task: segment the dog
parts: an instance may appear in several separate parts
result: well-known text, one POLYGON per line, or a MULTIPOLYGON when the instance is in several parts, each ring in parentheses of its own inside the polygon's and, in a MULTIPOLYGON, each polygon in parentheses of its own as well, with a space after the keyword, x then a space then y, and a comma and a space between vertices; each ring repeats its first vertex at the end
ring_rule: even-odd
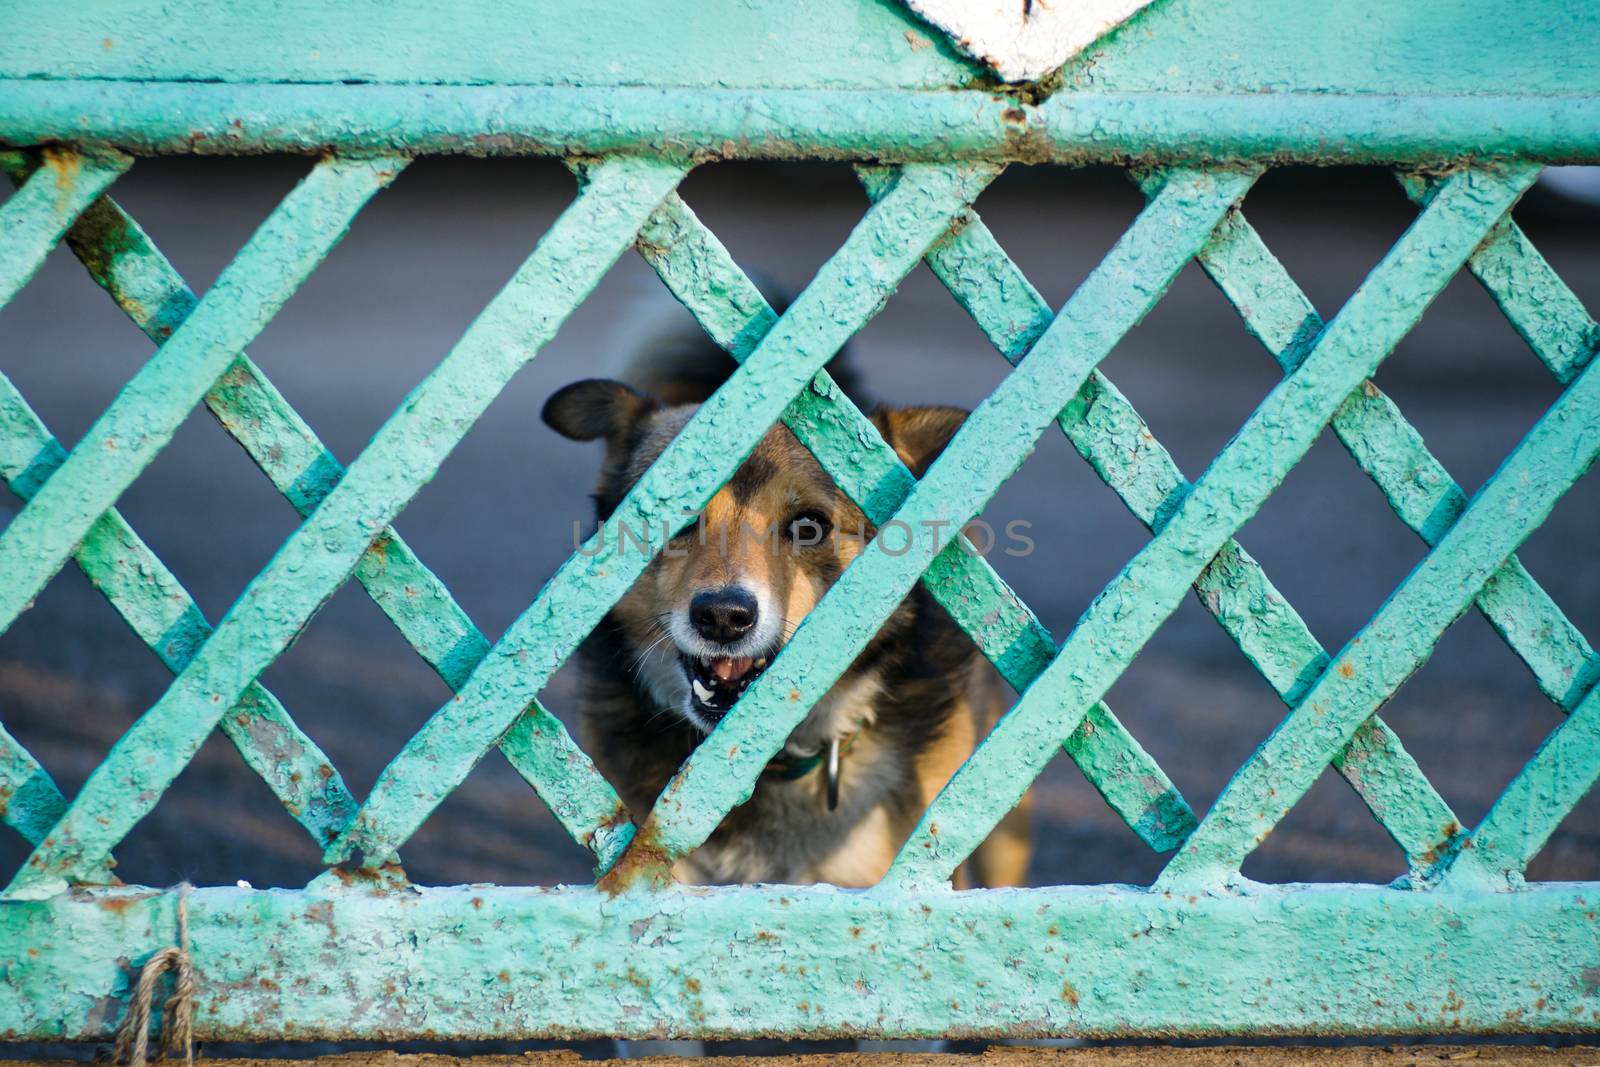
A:
MULTIPOLYGON (((638 823, 681 764, 716 726, 876 531, 809 453, 782 423, 772 428, 701 514, 662 551, 580 648, 579 740, 638 823)), ((919 584, 799 726, 761 776, 750 800, 732 811, 701 848, 674 865, 674 878, 692 884, 789 883, 867 887, 879 881, 930 802, 1005 708, 1002 682, 971 642, 919 584)), ((605 453, 593 498, 601 524, 734 366, 732 358, 702 342, 658 352, 632 380, 592 379, 574 382, 549 397, 541 416, 549 426, 572 441, 604 441, 605 453)), ((949 407, 878 408, 871 421, 918 478, 938 456, 968 413, 949 407)), ((1002 822, 955 877, 955 885, 1010 886, 1023 881, 1030 851, 1027 801, 1002 822)))

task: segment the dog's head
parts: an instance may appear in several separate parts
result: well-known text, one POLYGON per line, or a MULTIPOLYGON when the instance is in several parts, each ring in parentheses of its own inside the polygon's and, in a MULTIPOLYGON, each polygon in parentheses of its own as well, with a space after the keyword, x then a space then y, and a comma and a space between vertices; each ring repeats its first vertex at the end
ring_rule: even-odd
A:
MULTIPOLYGON (((837 488, 805 447, 781 424, 768 432, 732 478, 654 560, 613 612, 622 635, 626 660, 640 685, 662 706, 673 709, 697 728, 708 733, 784 645, 795 628, 876 532, 858 508, 837 488)), ((560 389, 545 405, 542 418, 554 429, 575 441, 604 440, 607 449, 594 499, 602 522, 693 415, 694 405, 668 406, 616 380, 585 380, 560 389)), ((872 421, 905 463, 919 477, 948 442, 967 413, 954 408, 920 407, 877 411, 872 421)), ((821 733, 833 733, 829 723, 817 723, 821 733)), ((627 531, 608 531, 607 536, 626 537, 627 531)))

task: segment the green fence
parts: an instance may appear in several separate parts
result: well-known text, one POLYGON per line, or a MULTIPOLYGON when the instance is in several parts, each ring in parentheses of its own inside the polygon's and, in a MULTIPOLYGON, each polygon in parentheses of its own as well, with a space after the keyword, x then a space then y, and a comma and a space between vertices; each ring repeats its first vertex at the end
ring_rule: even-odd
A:
POLYGON ((1600 161, 1600 10, 1562 2, 1308 5, 1284 0, 1159 0, 1043 78, 1013 86, 889 0, 691 0, 585 9, 479 1, 446 14, 411 0, 344 5, 16 0, 0 18, 0 158, 19 186, 0 207, 0 303, 12 297, 61 238, 158 349, 71 451, 0 376, 0 473, 25 506, 0 533, 0 627, 9 626, 62 567, 74 561, 176 677, 71 799, 0 729, 0 812, 34 847, 0 900, 0 1035, 13 1039, 104 1038, 122 1015, 136 966, 177 939, 178 893, 113 884, 112 852, 217 728, 325 852, 330 871, 299 892, 200 887, 186 897, 202 1037, 1246 1034, 1600 1030, 1600 884, 1527 884, 1524 867, 1600 773, 1600 660, 1514 553, 1600 452, 1600 330, 1507 214, 1547 162, 1600 161), (612 521, 645 530, 704 505, 772 424, 784 420, 866 515, 940 532, 903 553, 865 550, 637 827, 538 693, 647 563, 604 536, 569 558, 500 640, 489 642, 390 525, 502 389, 631 247, 741 366, 622 503, 612 521), (559 154, 574 168, 577 196, 448 354, 344 470, 244 351, 408 159, 426 153, 559 154), (703 842, 889 612, 921 581, 1022 696, 936 801, 877 888, 664 886, 668 866, 703 842), (1481 282, 1563 391, 1490 481, 1469 500, 1370 376, 1462 267, 1481 282), (1430 551, 1347 646, 1325 650, 1234 536, 1328 426, 1430 551), (1480 610, 1567 716, 1477 827, 1464 828, 1377 713, 1455 618, 1480 610), (258 678, 352 576, 456 695, 397 755, 363 802, 258 678), (1288 714, 1200 817, 1101 699, 1191 588, 1282 699, 1288 714), (951 541, 1054 424, 1152 534, 1059 646, 985 562, 951 541), (305 520, 214 626, 116 510, 117 499, 202 402, 305 520), (975 411, 939 462, 918 482, 821 369, 923 260, 1015 369, 975 411), (1196 259, 1284 375, 1206 470, 1190 482, 1097 364, 1196 259), (852 160, 873 206, 781 318, 673 190, 691 168, 731 157, 852 160), (1283 162, 1390 165, 1418 207, 1415 220, 1332 321, 1323 322, 1238 208, 1261 170, 1283 162), (552 888, 410 886, 396 862, 415 829, 495 746, 597 862, 596 885, 552 888), (1115 811, 1168 864, 1154 885, 954 892, 947 878, 1062 748, 1115 811), (138 153, 321 154, 201 299, 107 192, 138 153), (1047 306, 970 207, 1007 163, 1068 164, 1123 165, 1147 197, 1140 215, 1059 312, 1047 306), (1411 870, 1393 885, 1258 885, 1239 866, 1331 764, 1405 852, 1411 870))

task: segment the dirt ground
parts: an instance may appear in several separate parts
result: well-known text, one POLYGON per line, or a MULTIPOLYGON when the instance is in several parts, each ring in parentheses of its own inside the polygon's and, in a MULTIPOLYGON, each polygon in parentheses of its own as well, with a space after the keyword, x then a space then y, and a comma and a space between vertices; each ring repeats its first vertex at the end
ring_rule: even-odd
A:
MULTIPOLYGON (((1292 1046, 1223 1046, 1196 1048, 1138 1045, 1096 1048, 1050 1049, 994 1046, 979 1054, 847 1053, 774 1057, 744 1056, 715 1057, 705 1061, 715 1067, 1247 1067, 1454 1067, 1590 1067, 1600 1063, 1600 1047, 1464 1046, 1441 1045, 1326 1047, 1292 1046)), ((667 1067, 682 1062, 668 1057, 604 1061, 584 1060, 571 1051, 551 1051, 512 1056, 472 1056, 402 1055, 388 1052, 344 1054, 315 1060, 225 1059, 206 1060, 207 1067, 301 1067, 311 1061, 326 1067, 574 1067, 581 1062, 591 1067, 667 1067)), ((17 1067, 46 1067, 54 1061, 30 1061, 17 1067)))
MULTIPOLYGON (((349 461, 503 283, 571 195, 571 178, 549 161, 422 161, 373 202, 343 243, 249 351, 342 461, 349 461)), ((497 402, 395 525, 492 639, 503 631, 572 548, 572 523, 585 521, 598 452, 559 438, 537 421, 541 401, 562 384, 613 369, 658 325, 682 316, 641 261, 630 255, 497 402)), ((125 728, 157 699, 169 677, 85 580, 69 567, 0 641, 0 722, 42 761, 70 796, 125 728)), ((1482 483, 1560 391, 1475 283, 1465 275, 1450 286, 1376 377, 1469 492, 1482 483)), ((1327 433, 1239 538, 1331 650, 1361 626, 1425 551, 1327 433)), ((1383 714, 1467 825, 1477 820, 1560 718, 1485 620, 1472 612, 1448 632, 1433 660, 1402 688, 1383 714)), ((354 583, 339 594, 264 679, 360 795, 447 693, 354 583)), ((1282 703, 1192 599, 1161 630, 1107 700, 1200 811, 1283 715, 1282 703)), ((216 620, 294 528, 295 514, 202 410, 121 500, 124 514, 216 620)), ((1103 365, 1189 475, 1196 477, 1276 380, 1276 367, 1195 267, 1103 365)), ((216 737, 118 851, 120 876, 131 882, 299 886, 319 872, 318 851, 222 739, 216 737)), ((0 366, 65 443, 79 438, 151 349, 63 248, 0 316, 0 366)), ((993 561, 1059 638, 1148 535, 1054 431, 985 512, 992 525, 1026 519, 1039 549, 1030 559, 993 561)), ((850 231, 866 201, 845 167, 732 165, 691 175, 683 193, 743 265, 796 292, 850 231)), ((1245 203, 1246 213, 1325 316, 1331 316, 1413 216, 1396 183, 1381 172, 1272 172, 1245 203)), ((586 858, 497 754, 484 762, 402 852, 407 871, 419 883, 587 881, 586 858)), ((300 159, 142 161, 113 191, 200 291, 307 166, 300 159)), ((1036 286, 1058 307, 1139 210, 1136 192, 1118 173, 1016 168, 980 199, 979 211, 1036 286)), ((887 402, 974 405, 1008 369, 929 273, 920 268, 855 342, 852 357, 871 394, 887 402)), ((1244 868, 1261 881, 1388 881, 1404 871, 1399 853, 1343 782, 1328 773, 1244 868)), ((1033 883, 1148 882, 1161 866, 1061 757, 1039 779, 1033 883)), ((1590 473, 1525 547, 1523 561, 1580 628, 1600 638, 1600 476, 1590 473)), ((1537 193, 1517 211, 1534 241, 1590 307, 1600 306, 1600 214, 1537 193)), ((1600 879, 1600 803, 1592 796, 1567 820, 1528 874, 1535 879, 1600 879)), ((1117 1049, 994 1055, 1097 1065, 1137 1054, 1117 1049)), ((563 670, 543 696, 557 714, 570 715, 577 679, 563 670)), ((1339 1051, 1367 1062, 1418 1063, 1431 1052, 1339 1051)), ((9 873, 27 852, 19 838, 0 828, 0 868, 9 873)), ((1576 1054, 1517 1050, 1494 1062, 1580 1062, 1576 1054)), ((1170 1055, 1207 1065, 1233 1053, 1209 1048, 1170 1055)), ((0 492, 0 527, 18 503, 0 492)))

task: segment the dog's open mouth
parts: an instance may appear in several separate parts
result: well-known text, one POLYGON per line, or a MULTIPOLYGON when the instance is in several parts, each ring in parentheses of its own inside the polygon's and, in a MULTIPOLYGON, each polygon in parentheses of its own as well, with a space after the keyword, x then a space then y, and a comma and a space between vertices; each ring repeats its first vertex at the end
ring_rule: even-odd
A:
POLYGON ((694 709, 697 713, 715 723, 729 711, 747 687, 767 666, 774 653, 768 652, 756 657, 694 657, 680 654, 683 667, 689 681, 694 709))

